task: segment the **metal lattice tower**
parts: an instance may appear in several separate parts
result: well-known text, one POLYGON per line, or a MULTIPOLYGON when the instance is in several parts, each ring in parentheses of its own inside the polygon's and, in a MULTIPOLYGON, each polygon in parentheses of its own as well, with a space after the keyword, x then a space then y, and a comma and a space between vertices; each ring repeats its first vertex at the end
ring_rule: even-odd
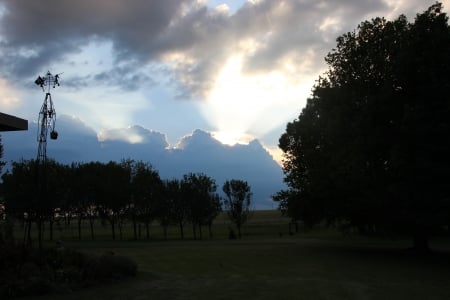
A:
POLYGON ((39 144, 38 148, 38 152, 37 159, 38 163, 45 164, 47 158, 46 151, 48 131, 50 131, 50 138, 57 140, 58 134, 55 130, 56 113, 51 96, 50 89, 52 87, 54 88, 59 85, 59 74, 53 75, 48 71, 44 77, 39 76, 35 81, 36 85, 40 86, 45 93, 45 97, 41 109, 39 113, 38 130, 37 140, 39 144))
MULTIPOLYGON (((50 139, 57 139, 58 134, 55 130, 56 113, 51 96, 50 89, 59 86, 59 74, 54 76, 48 71, 44 77, 39 76, 35 81, 36 85, 40 86, 45 93, 45 97, 39 115, 37 140, 39 144, 38 149, 36 174, 37 196, 35 204, 36 206, 36 215, 33 217, 38 226, 38 237, 39 249, 42 250, 42 227, 43 221, 47 214, 45 203, 45 198, 47 194, 47 157, 46 150, 48 133, 50 130, 50 139)), ((31 222, 27 225, 31 228, 31 222)), ((30 234, 28 238, 31 242, 30 234)))

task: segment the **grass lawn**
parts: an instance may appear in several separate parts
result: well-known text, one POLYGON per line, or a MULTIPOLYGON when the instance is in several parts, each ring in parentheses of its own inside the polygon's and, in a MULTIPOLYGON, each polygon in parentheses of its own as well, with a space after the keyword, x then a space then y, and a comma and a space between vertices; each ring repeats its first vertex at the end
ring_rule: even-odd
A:
MULTIPOLYGON (((49 295, 38 299, 109 299, 276 299, 450 299, 450 251, 446 240, 434 244, 436 251, 427 257, 417 257, 405 251, 410 241, 370 239, 352 236, 345 236, 327 231, 317 231, 288 235, 285 220, 272 218, 270 212, 265 216, 258 214, 244 230, 244 237, 240 240, 227 240, 224 234, 211 239, 195 240, 188 239, 183 241, 174 238, 167 240, 113 241, 105 239, 90 241, 67 240, 64 245, 84 251, 98 253, 109 251, 132 258, 138 263, 139 269, 137 277, 123 282, 62 294, 49 295)), ((225 220, 219 220, 224 233, 227 225, 225 220)))

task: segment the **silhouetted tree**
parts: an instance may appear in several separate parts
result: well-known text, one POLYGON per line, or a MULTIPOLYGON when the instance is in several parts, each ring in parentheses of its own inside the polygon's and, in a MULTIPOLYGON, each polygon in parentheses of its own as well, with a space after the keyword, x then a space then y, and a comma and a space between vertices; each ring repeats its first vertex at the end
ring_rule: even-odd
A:
MULTIPOLYGON (((163 184, 158 172, 148 163, 136 162, 133 167, 133 172, 131 186, 132 184, 132 196, 134 208, 134 212, 137 218, 144 223, 146 230, 146 238, 150 239, 150 224, 157 218, 158 204, 162 196, 163 190, 163 184)), ((133 220, 135 236, 136 234, 136 224, 133 220)))
POLYGON ((224 183, 223 188, 223 192, 225 193, 226 197, 224 201, 224 207, 230 220, 236 225, 238 232, 239 239, 241 237, 241 229, 242 225, 246 222, 249 216, 250 210, 251 200, 252 194, 251 189, 247 182, 242 180, 234 180, 228 180, 224 183))
POLYGON ((174 223, 178 225, 180 231, 180 235, 181 239, 184 239, 184 226, 188 221, 190 217, 190 208, 189 203, 187 198, 182 195, 181 185, 181 181, 177 179, 173 179, 165 181, 165 194, 171 203, 172 208, 171 213, 171 218, 174 223))
POLYGON ((87 219, 89 223, 91 239, 94 239, 94 225, 98 212, 97 210, 99 202, 100 192, 99 186, 102 179, 100 175, 105 165, 99 162, 90 162, 88 163, 72 163, 69 169, 69 182, 67 202, 60 208, 68 219, 73 215, 76 215, 78 219, 78 235, 81 240, 81 228, 83 220, 87 219))
POLYGON ((66 201, 71 183, 67 180, 70 180, 68 166, 59 163, 53 160, 47 160, 46 165, 46 177, 45 184, 47 185, 45 189, 46 193, 40 198, 38 206, 40 207, 42 220, 44 227, 47 221, 49 225, 49 239, 53 241, 53 225, 55 221, 55 210, 60 207, 66 201))
MULTIPOLYGON (((3 236, 4 234, 4 227, 2 223, 2 221, 4 221, 6 217, 5 212, 5 204, 1 196, 2 194, 2 185, 0 185, 0 243, 3 242, 4 238, 3 236)), ((6 162, 2 161, 3 155, 3 151, 2 138, 0 134, 0 174, 2 174, 2 169, 6 162)))
POLYGON ((2 185, 3 195, 7 213, 12 215, 23 221, 25 225, 24 240, 31 243, 31 228, 33 221, 37 225, 38 231, 38 241, 41 245, 42 238, 43 224, 48 221, 50 225, 50 238, 52 238, 52 226, 54 219, 55 207, 58 207, 57 200, 62 196, 61 181, 62 166, 58 163, 50 159, 46 163, 47 178, 45 182, 46 186, 46 193, 40 197, 40 187, 38 181, 38 165, 36 160, 22 160, 21 162, 12 162, 12 171, 5 173, 2 177, 3 182, 2 185))
POLYGON ((450 176, 450 145, 447 141, 450 134, 450 34, 447 15, 443 13, 441 3, 436 3, 421 14, 417 15, 414 23, 409 23, 404 15, 393 21, 377 18, 361 23, 356 30, 338 37, 336 47, 327 55, 326 60, 330 67, 324 78, 320 78, 299 118, 288 124, 278 143, 285 154, 283 167, 289 190, 277 194, 275 198, 290 216, 311 225, 324 221, 328 224, 336 224, 345 229, 355 228, 364 233, 391 232, 409 232, 413 237, 414 248, 419 251, 428 251, 428 235, 435 229, 450 223, 450 198, 447 181, 450 176))
POLYGON ((199 173, 199 174, 190 173, 183 176, 181 183, 182 196, 188 201, 190 208, 190 218, 193 228, 194 239, 197 239, 197 228, 199 229, 200 239, 202 238, 202 226, 209 224, 211 218, 215 218, 218 213, 218 208, 216 204, 217 195, 216 193, 217 187, 215 183, 215 180, 204 174, 199 173))
POLYGON ((96 181, 99 185, 97 187, 99 193, 97 205, 100 216, 110 223, 111 227, 112 238, 115 239, 116 235, 116 226, 118 226, 120 238, 122 237, 122 218, 126 210, 126 205, 129 203, 128 198, 130 194, 130 170, 123 165, 116 162, 110 161, 101 168, 96 181))
POLYGON ((2 174, 2 169, 5 164, 6 163, 2 160, 4 151, 2 142, 2 138, 0 134, 0 174, 2 174))
POLYGON ((24 227, 24 241, 31 244, 31 227, 36 215, 36 196, 37 186, 35 178, 36 176, 36 161, 32 160, 27 161, 24 160, 12 163, 12 170, 2 175, 2 180, 3 194, 7 215, 14 215, 18 220, 22 220, 24 227))
POLYGON ((173 212, 174 208, 175 200, 172 196, 172 191, 169 190, 167 186, 167 181, 163 182, 164 188, 162 195, 157 202, 157 218, 159 222, 163 229, 164 239, 167 239, 169 225, 173 222, 173 212))

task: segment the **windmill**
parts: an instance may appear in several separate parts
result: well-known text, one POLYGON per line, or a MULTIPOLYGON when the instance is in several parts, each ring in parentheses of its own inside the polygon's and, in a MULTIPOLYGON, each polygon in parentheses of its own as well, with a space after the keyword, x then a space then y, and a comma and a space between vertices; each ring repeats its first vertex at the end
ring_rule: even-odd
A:
MULTIPOLYGON (((46 151, 48 134, 50 131, 50 138, 56 141, 58 134, 55 130, 56 113, 51 96, 50 89, 59 86, 59 74, 53 75, 48 71, 46 75, 42 77, 40 76, 35 80, 35 84, 41 87, 45 93, 45 97, 39 113, 38 130, 37 140, 39 144, 38 147, 36 180, 37 188, 37 206, 35 218, 38 226, 38 236, 39 250, 42 250, 42 222, 48 212, 46 210, 45 198, 47 197, 47 155, 46 151)), ((32 227, 30 223, 28 227, 32 227)))
POLYGON ((38 129, 38 133, 37 140, 39 142, 37 160, 41 164, 45 164, 47 157, 46 152, 47 140, 49 129, 50 131, 50 138, 56 140, 58 136, 58 134, 55 130, 56 112, 53 103, 50 91, 51 87, 55 88, 55 87, 60 85, 59 82, 59 74, 53 75, 48 71, 44 77, 39 76, 35 81, 35 84, 41 87, 44 92, 46 92, 43 104, 39 113, 38 129))

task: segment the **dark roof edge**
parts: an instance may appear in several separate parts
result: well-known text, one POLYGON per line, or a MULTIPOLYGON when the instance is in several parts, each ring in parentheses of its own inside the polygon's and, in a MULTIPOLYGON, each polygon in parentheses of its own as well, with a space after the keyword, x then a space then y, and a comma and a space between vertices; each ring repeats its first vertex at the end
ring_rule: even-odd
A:
POLYGON ((17 117, 6 114, 0 112, 0 131, 13 131, 24 130, 28 130, 28 121, 17 117))

